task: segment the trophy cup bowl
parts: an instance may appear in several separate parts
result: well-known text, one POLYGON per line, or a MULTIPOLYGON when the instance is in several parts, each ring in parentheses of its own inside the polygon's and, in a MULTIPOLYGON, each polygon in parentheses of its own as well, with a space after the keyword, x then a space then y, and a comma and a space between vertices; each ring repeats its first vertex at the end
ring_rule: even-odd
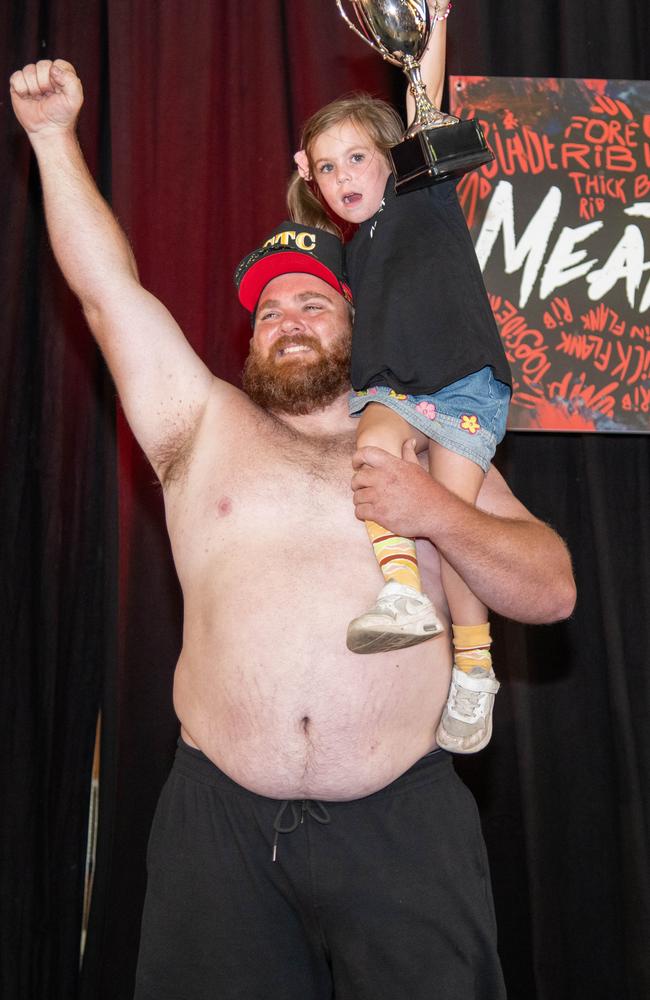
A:
POLYGON ((409 88, 415 103, 415 116, 402 141, 389 151, 398 194, 429 185, 443 179, 459 176, 494 159, 476 119, 461 121, 453 116, 444 114, 431 103, 420 74, 420 61, 426 49, 437 19, 431 17, 427 0, 351 0, 360 31, 346 14, 342 0, 336 0, 339 12, 350 28, 385 59, 401 68, 409 80, 409 88))

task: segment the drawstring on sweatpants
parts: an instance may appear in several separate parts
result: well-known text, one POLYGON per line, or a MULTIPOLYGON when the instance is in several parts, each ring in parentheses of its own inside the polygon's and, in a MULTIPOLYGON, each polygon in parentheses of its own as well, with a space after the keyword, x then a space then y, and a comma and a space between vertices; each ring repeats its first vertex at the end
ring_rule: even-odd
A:
POLYGON ((321 801, 305 799, 300 802, 300 811, 296 800, 283 800, 274 820, 273 827, 275 833, 273 843, 272 861, 276 862, 279 835, 293 832, 304 820, 304 814, 308 813, 317 823, 327 824, 331 821, 330 814, 321 801), (284 813, 290 809, 290 821, 283 824, 284 813))

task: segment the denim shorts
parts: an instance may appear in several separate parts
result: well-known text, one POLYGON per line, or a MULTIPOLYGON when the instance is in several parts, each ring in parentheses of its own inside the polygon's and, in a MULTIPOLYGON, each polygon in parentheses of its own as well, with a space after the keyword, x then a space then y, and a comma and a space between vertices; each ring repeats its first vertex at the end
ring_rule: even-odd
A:
POLYGON ((360 391, 351 391, 349 399, 349 413, 358 416, 369 403, 380 403, 392 409, 412 426, 442 446, 476 463, 486 472, 494 455, 497 444, 504 438, 511 390, 508 386, 495 378, 492 369, 488 366, 457 381, 430 395, 407 395, 385 386, 378 386, 360 391))

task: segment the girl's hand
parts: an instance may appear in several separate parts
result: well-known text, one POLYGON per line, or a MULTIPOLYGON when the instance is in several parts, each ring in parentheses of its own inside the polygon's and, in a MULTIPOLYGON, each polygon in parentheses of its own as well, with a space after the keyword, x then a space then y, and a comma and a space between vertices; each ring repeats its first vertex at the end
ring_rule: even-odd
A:
POLYGON ((28 64, 10 77, 10 91, 12 104, 17 118, 28 134, 45 134, 57 131, 73 130, 83 99, 82 85, 72 65, 64 60, 42 60, 35 64, 28 64))
POLYGON ((428 0, 428 5, 432 20, 437 16, 438 19, 443 19, 447 13, 450 6, 450 0, 436 0, 428 0))

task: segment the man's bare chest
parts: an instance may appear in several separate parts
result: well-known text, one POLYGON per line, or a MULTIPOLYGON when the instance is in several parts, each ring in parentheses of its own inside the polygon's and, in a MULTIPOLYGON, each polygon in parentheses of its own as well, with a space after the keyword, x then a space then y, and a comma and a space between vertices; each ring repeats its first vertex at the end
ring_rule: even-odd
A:
POLYGON ((288 533, 307 532, 310 521, 321 528, 325 525, 344 535, 351 529, 356 535, 359 525, 355 522, 351 487, 353 442, 349 437, 315 440, 302 438, 289 434, 270 433, 244 438, 216 441, 214 449, 206 447, 193 464, 186 477, 167 498, 167 517, 171 540, 181 539, 184 547, 195 547, 199 542, 227 544, 232 540, 247 537, 248 542, 285 526, 288 533))

